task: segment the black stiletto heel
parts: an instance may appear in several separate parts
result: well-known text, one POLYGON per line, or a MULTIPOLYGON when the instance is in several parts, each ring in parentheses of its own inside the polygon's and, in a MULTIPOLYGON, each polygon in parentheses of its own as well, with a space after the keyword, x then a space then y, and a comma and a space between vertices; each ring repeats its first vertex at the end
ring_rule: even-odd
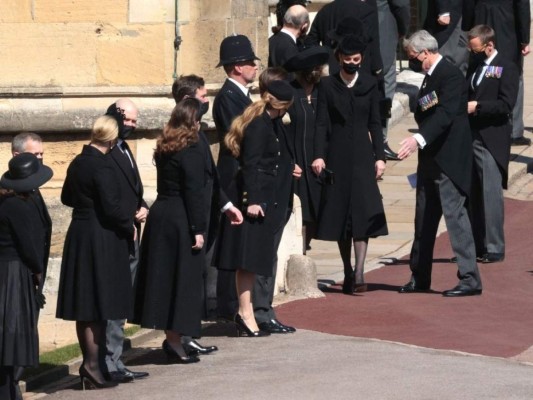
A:
POLYGON ((104 389, 118 386, 117 382, 110 381, 98 382, 86 369, 83 364, 79 369, 79 373, 82 387, 82 390, 91 389, 104 389))
POLYGON ((162 348, 164 352, 167 356, 167 358, 170 363, 185 364, 189 364, 198 362, 201 360, 197 356, 193 355, 183 357, 178 354, 171 346, 165 338, 162 344, 162 348))
POLYGON ((235 318, 235 322, 237 330, 237 335, 240 337, 246 336, 249 337, 262 337, 269 336, 271 332, 261 331, 263 330, 254 331, 250 330, 242 318, 239 314, 236 314, 235 318))

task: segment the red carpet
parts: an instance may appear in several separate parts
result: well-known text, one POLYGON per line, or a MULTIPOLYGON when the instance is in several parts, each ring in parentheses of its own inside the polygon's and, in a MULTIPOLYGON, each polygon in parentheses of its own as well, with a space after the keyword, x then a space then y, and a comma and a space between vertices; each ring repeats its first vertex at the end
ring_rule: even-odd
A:
POLYGON ((342 294, 340 285, 333 286, 326 294, 326 298, 296 301, 279 306, 276 311, 279 319, 285 323, 304 329, 349 336, 382 339, 432 348, 455 350, 492 356, 511 357, 521 353, 533 345, 533 207, 533 203, 506 199, 506 258, 504 262, 491 264, 479 264, 483 283, 483 295, 461 298, 443 298, 440 292, 455 287, 457 266, 447 261, 453 254, 446 234, 441 235, 436 241, 432 280, 432 288, 436 293, 400 294, 396 290, 409 280, 410 272, 406 259, 365 274, 370 291, 353 296, 342 294))

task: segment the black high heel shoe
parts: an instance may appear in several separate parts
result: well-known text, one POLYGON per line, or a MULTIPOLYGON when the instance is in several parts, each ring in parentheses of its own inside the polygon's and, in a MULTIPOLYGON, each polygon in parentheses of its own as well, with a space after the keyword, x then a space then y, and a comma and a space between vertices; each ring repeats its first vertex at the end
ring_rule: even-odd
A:
POLYGON ((201 360, 197 356, 193 355, 183 357, 178 354, 171 346, 165 338, 162 344, 162 348, 168 359, 170 363, 185 364, 189 364, 198 362, 201 360))
POLYGON ((261 331, 263 330, 254 331, 250 330, 242 318, 239 314, 236 314, 235 318, 235 322, 237 330, 237 335, 240 337, 244 336, 251 337, 262 337, 269 336, 271 332, 261 331))
POLYGON ((89 373, 82 364, 79 369, 79 374, 82 386, 82 390, 91 389, 103 389, 115 387, 119 384, 113 381, 109 381, 99 382, 89 373))

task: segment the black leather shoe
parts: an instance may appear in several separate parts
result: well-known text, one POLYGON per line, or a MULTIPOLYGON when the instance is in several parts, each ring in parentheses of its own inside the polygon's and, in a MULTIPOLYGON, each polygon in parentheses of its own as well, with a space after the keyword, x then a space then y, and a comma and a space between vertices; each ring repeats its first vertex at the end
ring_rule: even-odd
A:
POLYGON ((483 255, 479 261, 483 263, 491 263, 500 262, 504 260, 505 256, 504 254, 500 253, 487 253, 483 255))
POLYGON ((247 326, 242 317, 238 314, 236 314, 235 318, 235 322, 237 330, 237 335, 240 337, 244 336, 251 337, 265 337, 270 335, 271 333, 268 331, 263 330, 259 327, 259 331, 253 331, 247 326))
POLYGON ((385 143, 384 144, 384 152, 387 160, 391 160, 396 161, 400 160, 400 159, 396 153, 390 148, 387 142, 385 143))
POLYGON ((112 371, 110 372, 104 372, 103 375, 107 382, 125 383, 131 382, 134 380, 133 376, 130 376, 121 371, 112 371))
POLYGON ((189 356, 192 355, 206 355, 218 350, 218 346, 203 346, 196 341, 192 340, 186 343, 183 343, 183 347, 185 351, 189 356))
POLYGON ((189 364, 199 362, 200 358, 195 355, 180 356, 168 342, 165 338, 162 344, 162 348, 164 352, 167 356, 167 358, 170 363, 183 364, 189 364))
POLYGON ((427 292, 429 291, 429 287, 420 287, 416 286, 414 282, 409 282, 403 286, 397 291, 400 293, 414 293, 427 292))
POLYGON ((289 333, 293 333, 296 332, 296 328, 295 328, 291 326, 286 325, 282 323, 278 320, 276 319, 271 320, 273 321, 285 328, 289 333))
POLYGON ((283 334, 288 333, 290 332, 286 329, 284 325, 280 324, 277 320, 273 319, 271 320, 266 322, 262 322, 258 324, 259 329, 262 331, 268 332, 271 334, 283 334))
POLYGON ((135 372, 130 370, 126 368, 122 369, 124 370, 118 371, 120 372, 124 374, 124 375, 132 378, 133 379, 140 379, 149 376, 149 373, 147 372, 135 372))
POLYGON ((464 287, 459 285, 454 288, 453 289, 444 291, 442 294, 445 297, 457 297, 470 296, 479 295, 483 294, 481 289, 473 289, 464 287))
POLYGON ((511 140, 511 146, 530 146, 531 144, 531 139, 523 137, 513 138, 511 140))

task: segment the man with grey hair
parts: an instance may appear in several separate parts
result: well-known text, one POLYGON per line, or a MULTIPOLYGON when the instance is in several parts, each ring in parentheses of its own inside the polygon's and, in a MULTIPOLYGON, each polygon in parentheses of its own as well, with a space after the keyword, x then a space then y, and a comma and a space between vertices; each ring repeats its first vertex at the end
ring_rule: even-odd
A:
POLYGON ((399 293, 410 293, 430 290, 431 275, 434 245, 440 219, 444 215, 452 248, 457 258, 459 283, 453 289, 444 291, 443 295, 449 297, 478 295, 482 293, 482 285, 476 261, 476 252, 472 230, 465 203, 470 190, 473 155, 472 141, 467 112, 468 89, 467 84, 460 70, 442 57, 438 52, 438 42, 427 31, 423 30, 414 33, 404 44, 411 68, 426 75, 419 91, 415 113, 415 119, 419 127, 419 132, 403 140, 397 156, 404 160, 418 149, 418 161, 416 191, 415 232, 410 258, 411 278, 407 284, 400 288, 399 293))
POLYGON ((269 38, 269 50, 268 67, 282 66, 293 56, 298 53, 298 40, 306 35, 309 25, 309 14, 307 10, 304 6, 297 4, 288 8, 284 18, 283 26, 280 31, 269 38))
MULTIPOLYGON (((139 232, 141 232, 141 224, 145 222, 148 214, 148 206, 143 197, 143 186, 137 164, 129 145, 126 141, 137 126, 137 121, 139 112, 137 107, 129 98, 121 98, 107 108, 106 115, 112 116, 116 120, 119 130, 117 143, 107 156, 111 158, 111 164, 115 170, 118 180, 118 186, 122 205, 126 212, 134 217, 135 225, 138 233, 130 252, 130 271, 133 286, 139 260, 139 232)), ((146 372, 131 371, 123 363, 122 359, 125 320, 108 320, 106 331, 106 349, 105 358, 102 367, 106 380, 121 383, 143 378, 150 375, 146 372)))

